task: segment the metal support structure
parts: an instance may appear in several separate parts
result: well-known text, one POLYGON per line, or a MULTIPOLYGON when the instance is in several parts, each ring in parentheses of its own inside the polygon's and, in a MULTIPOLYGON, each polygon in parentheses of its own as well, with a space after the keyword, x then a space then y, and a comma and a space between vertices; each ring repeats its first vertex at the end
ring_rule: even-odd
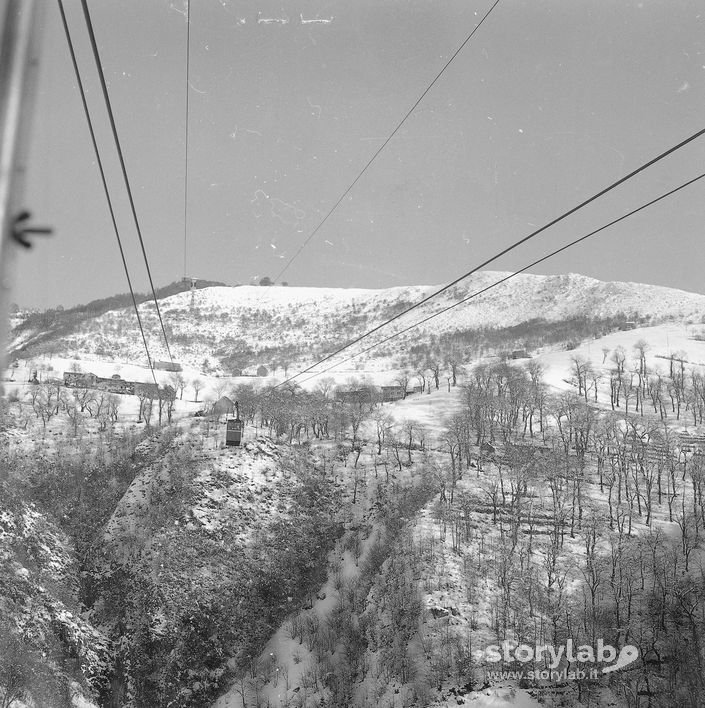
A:
POLYGON ((30 214, 22 209, 22 199, 37 76, 39 49, 39 20, 45 4, 44 0, 0 0, 0 370, 4 369, 7 338, 8 313, 12 275, 12 259, 16 241, 22 241, 17 237, 36 231, 30 228, 18 230, 18 225, 28 220, 30 214))

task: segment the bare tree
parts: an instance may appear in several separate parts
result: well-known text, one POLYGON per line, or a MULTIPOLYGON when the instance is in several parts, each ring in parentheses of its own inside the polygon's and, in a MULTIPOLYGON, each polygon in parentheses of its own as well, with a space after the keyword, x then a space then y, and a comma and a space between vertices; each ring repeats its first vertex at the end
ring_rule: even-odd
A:
POLYGON ((216 401, 226 394, 225 393, 228 387, 227 383, 219 379, 213 387, 213 391, 214 395, 216 401))
POLYGON ((146 398, 142 407, 142 413, 146 427, 149 428, 153 411, 154 405, 154 401, 153 394, 149 394, 146 398))
MULTIPOLYGON (((166 408, 167 418, 167 422, 171 425, 176 396, 176 391, 170 386, 164 386, 164 395, 166 408)), ((160 419, 161 421, 161 414, 160 419)))
POLYGON ((452 386, 456 386, 457 384, 458 373, 462 363, 462 353, 460 349, 457 345, 451 345, 445 357, 445 364, 450 370, 452 382, 452 386))
POLYGON ((198 397, 199 393, 203 388, 204 385, 202 380, 197 378, 191 381, 191 386, 194 392, 194 402, 198 402, 198 397))
POLYGON ((95 417, 98 423, 99 429, 101 432, 106 430, 110 421, 111 421, 110 410, 107 400, 105 402, 96 413, 95 417))
POLYGON ((324 398, 328 398, 333 389, 335 385, 335 379, 332 377, 326 377, 317 382, 316 388, 316 392, 317 390, 324 398))
POLYGON ((29 389, 26 395, 30 398, 30 401, 33 408, 34 409, 35 404, 40 395, 41 389, 39 385, 33 384, 29 389))
POLYGON ((363 421, 369 416, 372 409, 371 403, 364 401, 361 396, 360 400, 344 404, 345 413, 352 430, 352 437, 353 443, 357 442, 360 427, 363 421))
POLYGON ((643 339, 639 339, 633 346, 638 355, 638 360, 639 372, 643 378, 647 375, 646 357, 646 352, 650 349, 650 345, 643 339))
POLYGON ((113 422, 117 422, 119 415, 119 409, 121 401, 120 397, 115 394, 110 394, 107 401, 109 414, 110 418, 113 422))
POLYGON ((377 454, 381 455, 382 451, 388 431, 391 429, 393 420, 392 417, 381 408, 377 408, 372 414, 372 419, 375 424, 375 430, 377 437, 377 454))
POLYGON ((583 357, 575 354, 571 359, 572 373, 573 371, 575 385, 577 385, 578 391, 578 395, 584 395, 587 401, 587 383, 588 373, 591 367, 590 362, 583 357))
POLYGON ((412 461, 412 455, 411 453, 413 445, 413 437, 416 430, 416 422, 413 420, 408 420, 403 423, 402 427, 402 431, 406 439, 407 454, 408 464, 411 465, 412 461))
POLYGON ((177 391, 179 395, 179 399, 183 401, 183 395, 186 384, 186 382, 183 376, 180 372, 173 372, 169 378, 171 384, 175 391, 177 391))
POLYGON ((395 381, 400 387, 402 390, 402 396, 404 400, 407 395, 407 391, 411 376, 409 372, 405 370, 401 372, 396 376, 395 381))
POLYGON ((57 414, 59 402, 58 390, 53 384, 38 384, 37 389, 36 396, 33 396, 32 406, 36 416, 42 420, 44 431, 46 429, 47 424, 52 417, 57 414))
POLYGON ((431 372, 435 386, 436 390, 439 390, 440 384, 440 363, 436 361, 434 362, 428 362, 427 367, 431 372))
POLYGON ((388 451, 392 453, 398 467, 399 471, 401 471, 403 467, 402 456, 402 450, 404 446, 404 443, 397 435, 393 428, 388 431, 386 438, 386 446, 388 451))
POLYGON ((72 400, 65 396, 62 401, 62 405, 67 416, 71 424, 74 438, 77 438, 79 430, 82 426, 83 420, 84 418, 82 410, 76 400, 72 400))
POLYGON ((95 401, 96 396, 96 392, 88 388, 81 388, 77 389, 73 389, 72 393, 75 400, 79 407, 81 413, 85 412, 88 408, 90 413, 91 404, 95 401))

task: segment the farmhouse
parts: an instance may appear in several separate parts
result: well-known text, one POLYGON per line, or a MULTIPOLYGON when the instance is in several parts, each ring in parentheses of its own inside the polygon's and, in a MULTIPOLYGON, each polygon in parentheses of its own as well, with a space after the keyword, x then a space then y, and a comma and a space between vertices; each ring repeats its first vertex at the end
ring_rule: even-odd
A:
POLYGON ((389 386, 381 386, 382 396, 382 402, 390 402, 404 399, 407 393, 402 386, 398 385, 393 385, 389 386))
POLYGON ((211 409, 211 413, 216 419, 223 415, 235 415, 235 404, 228 396, 221 396, 213 405, 211 409))
POLYGON ((98 389, 113 393, 128 395, 134 394, 134 382, 124 380, 117 374, 109 378, 104 378, 98 377, 94 387, 98 389))
POLYGON ((166 386, 161 390, 155 383, 127 381, 116 374, 109 378, 99 377, 91 373, 65 372, 63 376, 63 385, 68 388, 90 388, 117 394, 143 396, 147 398, 168 400, 174 398, 176 393, 174 387, 166 386))
POLYGON ((361 389, 345 390, 337 390, 335 393, 335 400, 344 403, 368 403, 372 401, 372 392, 370 388, 359 388, 361 389))
POLYGON ((75 388, 95 388, 99 378, 94 374, 90 373, 68 372, 63 373, 64 386, 75 388))

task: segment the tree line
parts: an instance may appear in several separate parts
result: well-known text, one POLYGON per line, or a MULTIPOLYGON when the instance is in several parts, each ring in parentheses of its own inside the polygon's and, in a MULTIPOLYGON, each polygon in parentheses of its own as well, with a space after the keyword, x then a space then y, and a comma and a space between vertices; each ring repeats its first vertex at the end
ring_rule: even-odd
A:
MULTIPOLYGON (((571 361, 570 391, 552 395, 544 382, 541 364, 534 361, 520 367, 502 363, 474 366, 465 384, 463 410, 449 420, 443 441, 447 458, 438 471, 437 529, 463 563, 468 594, 478 615, 485 613, 497 642, 508 640, 530 645, 595 645, 598 637, 618 648, 631 643, 639 648, 639 661, 599 683, 579 680, 573 684, 577 699, 597 702, 600 686, 608 683, 628 706, 701 706, 705 698, 702 637, 705 630, 705 596, 701 576, 701 551, 705 528, 705 456, 680 432, 684 423, 702 423, 702 374, 680 353, 666 358, 667 370, 649 369, 645 354, 649 345, 640 340, 629 357, 625 350, 603 351, 602 367, 576 356, 571 361), (458 485, 464 474, 477 478, 471 485, 458 485), (599 400, 610 402, 607 410, 596 405, 599 400), (481 591, 482 578, 491 579, 481 591)), ((519 668, 545 669, 539 661, 519 668)))

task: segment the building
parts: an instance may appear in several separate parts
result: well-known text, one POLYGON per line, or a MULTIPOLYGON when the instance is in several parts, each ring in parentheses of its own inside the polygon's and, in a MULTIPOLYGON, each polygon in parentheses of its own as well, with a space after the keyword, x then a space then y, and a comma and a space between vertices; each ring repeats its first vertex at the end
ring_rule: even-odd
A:
POLYGON ((63 376, 63 385, 68 388, 90 388, 115 394, 143 396, 147 398, 168 400, 176 398, 176 390, 171 386, 167 385, 160 389, 155 383, 130 381, 123 379, 117 373, 109 378, 99 377, 91 373, 65 372, 63 376))
POLYGON ((235 415, 235 404, 228 396, 221 396, 213 405, 211 409, 211 414, 218 419, 223 415, 235 415))
POLYGON ((381 386, 382 398, 382 402, 391 402, 404 399, 407 393, 401 385, 392 385, 390 386, 381 386))
POLYGON ((335 395, 335 400, 344 403, 368 403, 372 402, 372 391, 368 388, 360 388, 362 389, 344 390, 336 390, 335 395))
POLYGON ((155 361, 153 365, 155 369, 173 372, 181 372, 183 369, 181 364, 177 362, 155 361))
POLYGON ((678 434, 679 443, 678 446, 681 452, 687 452, 698 453, 705 450, 705 435, 696 433, 694 434, 685 431, 678 434))
POLYGON ((130 381, 124 380, 117 374, 109 378, 105 378, 97 377, 95 388, 112 393, 115 393, 123 395, 131 395, 135 393, 135 383, 130 381))
POLYGON ((63 375, 63 383, 65 387, 74 388, 95 388, 99 378, 94 374, 90 373, 70 372, 65 372, 63 375))

